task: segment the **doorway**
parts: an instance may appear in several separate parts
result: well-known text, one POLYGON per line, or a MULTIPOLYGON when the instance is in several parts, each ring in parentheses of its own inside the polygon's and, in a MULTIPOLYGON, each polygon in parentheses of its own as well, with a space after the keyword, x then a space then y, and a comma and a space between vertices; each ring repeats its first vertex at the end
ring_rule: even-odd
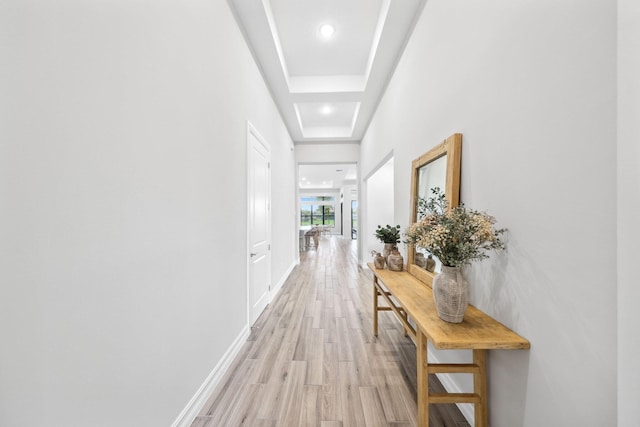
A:
POLYGON ((247 128, 247 138, 248 166, 247 170, 248 202, 247 226, 248 230, 248 318, 250 326, 254 323, 271 300, 271 267, 270 244, 271 216, 270 212, 271 202, 271 175, 270 171, 271 155, 270 147, 249 122, 247 128))
POLYGON ((378 225, 384 226, 388 224, 395 225, 394 200, 394 164, 392 154, 386 160, 365 179, 366 189, 366 216, 364 219, 365 223, 363 228, 361 228, 363 245, 363 253, 367 254, 374 250, 381 251, 381 242, 374 237, 378 225))
POLYGON ((298 163, 298 201, 300 232, 302 233, 315 226, 325 229, 325 235, 335 235, 349 238, 351 234, 350 222, 351 212, 351 197, 353 190, 357 188, 357 164, 348 162, 337 163, 298 163))

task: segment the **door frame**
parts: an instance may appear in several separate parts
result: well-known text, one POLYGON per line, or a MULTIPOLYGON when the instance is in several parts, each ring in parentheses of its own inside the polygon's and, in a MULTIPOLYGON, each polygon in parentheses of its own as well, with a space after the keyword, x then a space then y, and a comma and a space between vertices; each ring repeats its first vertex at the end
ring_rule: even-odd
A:
POLYGON ((267 231, 267 240, 269 248, 267 252, 267 275, 268 287, 267 306, 273 298, 272 292, 271 275, 271 230, 272 226, 271 203, 272 198, 271 191, 271 170, 270 166, 271 160, 271 148, 267 141, 263 138, 254 126, 247 119, 246 138, 246 146, 247 150, 246 157, 246 201, 247 199, 246 211, 247 215, 246 220, 247 233, 246 248, 246 291, 247 323, 250 328, 260 315, 258 315, 255 320, 251 318, 251 307, 252 303, 251 298, 251 259, 250 255, 252 248, 252 233, 250 209, 251 203, 251 172, 250 168, 251 164, 251 157, 252 141, 251 136, 253 135, 258 142, 264 146, 268 153, 269 168, 268 169, 268 188, 267 231))

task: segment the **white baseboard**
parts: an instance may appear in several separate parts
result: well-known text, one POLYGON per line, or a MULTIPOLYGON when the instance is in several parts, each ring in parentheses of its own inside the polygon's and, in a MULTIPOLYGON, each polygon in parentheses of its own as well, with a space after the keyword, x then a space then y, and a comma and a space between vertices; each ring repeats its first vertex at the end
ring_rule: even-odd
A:
POLYGON ((250 333, 250 329, 247 324, 213 369, 199 389, 187 405, 173 423, 170 427, 189 427, 198 415, 216 387, 218 386, 226 372, 246 341, 250 333))
MULTIPOLYGON (((451 375, 447 374, 436 374, 437 377, 448 392, 453 393, 462 393, 463 391, 459 386, 453 379, 451 375)), ((475 426, 475 419, 473 409, 473 404, 456 404, 456 405, 469 424, 473 427, 475 426)), ((430 359, 435 363, 442 363, 431 352, 430 359)))
POLYGON ((298 257, 297 262, 295 261, 291 264, 287 270, 280 279, 276 285, 272 288, 271 293, 271 298, 273 299, 278 292, 282 287, 294 269, 299 263, 299 259, 298 257))

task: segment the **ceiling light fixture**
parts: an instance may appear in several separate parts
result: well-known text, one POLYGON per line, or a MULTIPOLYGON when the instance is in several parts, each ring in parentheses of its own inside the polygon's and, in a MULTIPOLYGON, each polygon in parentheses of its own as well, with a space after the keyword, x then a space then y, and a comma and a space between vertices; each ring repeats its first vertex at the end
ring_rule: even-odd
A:
POLYGON ((321 113, 325 115, 331 114, 333 110, 331 106, 327 105, 326 105, 321 108, 321 113))
POLYGON ((330 24, 322 24, 319 28, 320 35, 325 39, 328 39, 332 37, 335 32, 335 28, 330 24))

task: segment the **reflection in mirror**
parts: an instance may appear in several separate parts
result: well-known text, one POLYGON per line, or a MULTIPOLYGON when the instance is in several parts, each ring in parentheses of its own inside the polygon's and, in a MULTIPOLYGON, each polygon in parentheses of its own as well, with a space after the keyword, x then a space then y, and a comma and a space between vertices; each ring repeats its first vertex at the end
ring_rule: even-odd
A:
POLYGON ((418 173, 418 196, 422 198, 430 197, 432 194, 431 190, 435 188, 446 189, 446 166, 447 156, 446 154, 419 168, 418 173))
MULTIPOLYGON (((411 211, 410 224, 418 221, 417 203, 420 198, 430 198, 433 194, 431 190, 436 187, 443 190, 450 207, 455 207, 459 204, 460 182, 460 166, 462 134, 454 134, 418 158, 414 160, 412 166, 411 211)), ((420 280, 430 285, 435 274, 427 270, 426 260, 430 254, 422 248, 408 246, 408 261, 407 270, 420 280)), ((439 273, 441 266, 439 260, 434 257, 436 263, 434 271, 439 273)))

